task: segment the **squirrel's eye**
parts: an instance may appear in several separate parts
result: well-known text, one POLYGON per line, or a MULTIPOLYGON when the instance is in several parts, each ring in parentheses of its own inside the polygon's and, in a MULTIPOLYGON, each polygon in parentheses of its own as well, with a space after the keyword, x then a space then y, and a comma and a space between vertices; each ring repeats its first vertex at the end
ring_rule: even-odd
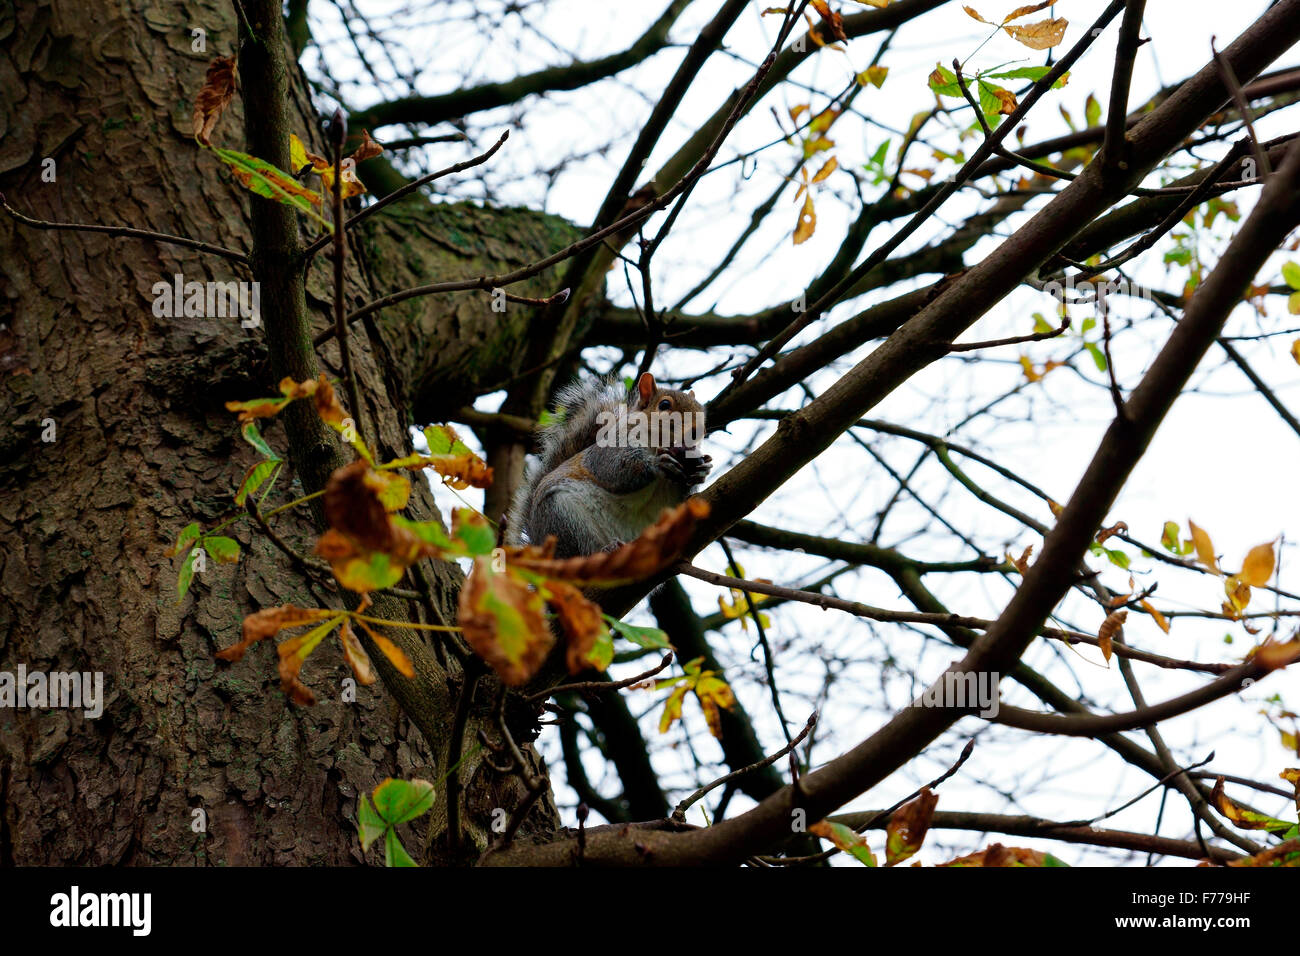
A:
POLYGON ((672 403, 670 399, 665 398, 661 400, 658 404, 658 410, 668 410, 672 408, 672 403))

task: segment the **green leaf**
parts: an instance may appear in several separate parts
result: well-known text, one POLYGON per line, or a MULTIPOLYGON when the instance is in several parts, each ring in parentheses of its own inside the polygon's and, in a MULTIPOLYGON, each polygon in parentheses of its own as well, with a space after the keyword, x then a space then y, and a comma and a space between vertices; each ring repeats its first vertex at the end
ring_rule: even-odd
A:
POLYGON ((277 459, 261 461, 250 469, 241 483, 235 498, 235 503, 240 506, 244 505, 246 498, 258 490, 268 477, 278 472, 283 463, 277 459))
POLYGON ((381 819, 390 824, 407 822, 429 811, 433 805, 435 794, 433 784, 428 781, 419 779, 409 781, 392 778, 388 778, 376 787, 373 793, 376 810, 381 819))
POLYGON ((191 585, 194 573, 193 565, 194 553, 192 548, 183 559, 178 578, 177 586, 178 594, 178 605, 183 599, 191 585))
POLYGON ((604 614, 605 621, 622 637, 641 647, 662 649, 667 650, 672 648, 666 632, 656 628, 632 625, 604 614))
POLYGON ((1291 289, 1300 291, 1300 263, 1289 261, 1282 266, 1281 273, 1283 279, 1291 289))
POLYGON ((1086 334, 1094 328, 1096 327, 1096 318, 1091 316, 1084 319, 1081 325, 1081 334, 1086 334))
POLYGON ((393 829, 388 829, 385 836, 385 862, 388 867, 414 867, 418 866, 405 850, 393 829))
POLYGON ((1034 320, 1033 330, 1037 334, 1047 333, 1053 331, 1053 328, 1041 313, 1035 312, 1032 316, 1034 320))
POLYGON ((1295 315, 1300 313, 1300 291, 1291 293, 1288 297, 1288 309, 1289 313, 1295 315))
POLYGON ((188 552, 190 546, 200 538, 201 534, 200 524, 193 522, 184 527, 179 534, 176 543, 167 555, 172 556, 188 552))
POLYGON ((470 448, 445 426, 435 425, 425 428, 423 433, 429 448, 429 455, 460 455, 473 454, 470 448))
POLYGON ((220 536, 204 537, 204 547, 217 563, 238 563, 240 552, 240 546, 238 542, 228 537, 220 536))
POLYGON ((387 824, 379 815, 371 803, 369 798, 364 792, 361 796, 358 817, 358 830, 363 850, 367 850, 374 841, 383 835, 388 828, 387 824))
POLYGON ((585 657, 586 662, 599 671, 606 671, 614 659, 614 644, 611 630, 605 629, 596 639, 585 657))
POLYGON ((955 74, 941 65, 936 64, 936 70, 931 75, 928 81, 929 88, 940 96, 961 97, 962 93, 955 74))
POLYGON ((249 422, 241 427, 241 433, 245 440, 265 459, 279 461, 280 457, 269 445, 261 435, 255 422, 249 422))
POLYGON ((423 541, 443 549, 453 549, 453 543, 444 528, 437 521, 413 521, 395 514, 389 519, 395 524, 409 531, 423 541))
MULTIPOLYGON (((1019 67, 1008 71, 984 74, 990 78, 1007 79, 1024 79, 1036 82, 1040 80, 1050 72, 1053 67, 1043 66, 1019 67)), ((1067 85, 1070 75, 1068 70, 1054 82, 1051 89, 1060 89, 1067 85)))
POLYGON ((1068 867, 1070 865, 1049 853, 1044 853, 1043 867, 1068 867))
POLYGON ((992 85, 980 80, 978 84, 979 104, 981 111, 985 116, 986 120, 993 121, 995 117, 999 116, 1001 108, 1001 100, 996 96, 992 85))
POLYGON ((321 201, 318 193, 303 186, 291 176, 268 162, 238 151, 214 147, 212 151, 229 166, 237 179, 248 189, 256 194, 293 207, 316 217, 312 207, 321 201))
POLYGON ((1102 349, 1098 347, 1095 343, 1085 342, 1084 346, 1091 356, 1096 366, 1100 372, 1106 372, 1108 367, 1105 355, 1102 349))
POLYGON ((1180 527, 1178 523, 1174 521, 1166 521, 1163 527, 1161 539, 1161 545, 1167 550, 1173 553, 1177 554, 1181 553, 1180 543, 1180 527))
POLYGON ((1102 111, 1101 105, 1095 96, 1090 93, 1087 98, 1085 104, 1085 118, 1086 122, 1089 127, 1098 126, 1101 119, 1102 111))
POLYGON ((353 557, 348 559, 340 566, 334 565, 335 578, 346 588, 361 593, 385 589, 394 586, 402 577, 405 572, 405 565, 393 562, 386 552, 369 552, 363 557, 353 557))
MULTIPOLYGON (((495 533, 490 525, 483 523, 476 523, 471 520, 462 520, 457 531, 457 536, 471 556, 479 556, 491 554, 495 547, 496 542, 495 533)), ((472 510, 467 518, 473 515, 472 510)))
POLYGON ((1104 549, 1107 557, 1111 563, 1125 570, 1130 569, 1130 558, 1124 551, 1109 549, 1104 549))

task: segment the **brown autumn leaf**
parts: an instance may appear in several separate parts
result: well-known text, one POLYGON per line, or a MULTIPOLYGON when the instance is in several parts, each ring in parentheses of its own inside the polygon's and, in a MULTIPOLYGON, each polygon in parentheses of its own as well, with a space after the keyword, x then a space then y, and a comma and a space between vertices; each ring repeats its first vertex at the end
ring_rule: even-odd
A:
POLYGON ((208 66, 204 83, 196 97, 193 115, 193 136, 205 146, 211 146, 210 135, 221 115, 233 99, 237 86, 235 57, 216 57, 208 66))
POLYGON ((345 620, 342 624, 340 631, 340 639, 345 659, 360 685, 369 685, 375 683, 376 677, 369 657, 350 627, 349 622, 345 620))
POLYGON ((1110 537, 1122 532, 1127 533, 1129 529, 1127 524, 1121 521, 1110 527, 1102 529, 1097 535, 1095 539, 1097 544, 1103 544, 1110 537))
POLYGON ((322 372, 313 393, 315 407, 322 421, 340 430, 347 416, 340 403, 334 390, 322 372))
POLYGON ((814 41, 827 37, 831 40, 844 42, 848 39, 843 26, 842 15, 838 12, 832 10, 826 0, 811 0, 811 4, 821 18, 821 22, 814 36, 814 41))
POLYGON ((606 631, 599 606, 587 599, 578 588, 561 581, 548 581, 545 587, 549 593, 548 602, 555 609, 566 639, 566 660, 570 674, 576 674, 591 666, 588 657, 597 640, 606 631))
POLYGON ((1256 648, 1251 658, 1266 670, 1271 671, 1286 667, 1300 659, 1300 637, 1294 637, 1286 642, 1279 642, 1272 638, 1268 639, 1256 648))
POLYGON ((1042 0, 1042 2, 1024 6, 1017 8, 1003 18, 1002 24, 1006 24, 1013 20, 1026 15, 1037 12, 1050 6, 1058 0, 1042 0))
POLYGON ((542 596, 508 569, 504 572, 494 572, 490 558, 476 557, 470 575, 460 590, 458 618, 464 637, 476 654, 492 667, 506 686, 519 686, 530 680, 545 660, 554 643, 554 636, 544 617, 542 596))
POLYGON ((811 193, 809 191, 804 198, 793 235, 793 244, 798 245, 803 243, 814 234, 816 226, 816 215, 811 193))
POLYGON ((346 587, 361 594, 394 585, 409 566, 421 558, 434 553, 434 547, 424 543, 408 529, 394 522, 389 513, 396 501, 394 477, 375 473, 366 461, 359 459, 334 471, 327 483, 322 506, 330 526, 318 541, 314 552, 329 562, 336 578, 346 587))
MULTIPOLYGON (((1264 867, 1268 868, 1287 867, 1300 867, 1300 839, 1292 839, 1262 851, 1253 856, 1228 861, 1227 867, 1264 867)), ((1198 866, 1215 866, 1222 865, 1217 862, 1206 860, 1201 862, 1198 866)))
POLYGON ((394 554, 407 552, 418 541, 410 532, 394 525, 389 517, 389 511, 379 493, 380 483, 373 478, 373 472, 368 463, 359 459, 338 469, 329 477, 324 494, 323 510, 330 527, 353 541, 365 550, 394 554))
POLYGON ((982 850, 938 865, 944 867, 1042 867, 1047 865, 1048 855, 1040 851, 1016 847, 1007 847, 999 843, 995 843, 982 850))
POLYGON ((913 856, 920 848, 927 833, 939 797, 927 787, 922 789, 916 798, 910 801, 892 815, 887 826, 886 857, 885 866, 893 866, 913 856))
POLYGON ((1112 646, 1115 636, 1122 632, 1122 626, 1127 617, 1127 610, 1119 610, 1109 614, 1098 631, 1099 645, 1105 660, 1109 662, 1112 655, 1112 646))
POLYGON ((356 164, 383 154, 383 149, 382 145, 373 140, 367 129, 362 129, 362 141, 352 154, 352 158, 356 164))
POLYGON ((1001 28, 1015 40, 1032 49, 1039 50, 1047 49, 1062 42, 1068 22, 1066 18, 1056 18, 1025 25, 1005 25, 1001 28))
POLYGON ((1008 559, 1022 575, 1027 574, 1030 566, 1029 561, 1035 545, 1029 544, 1023 551, 1019 558, 1012 557, 1008 551, 1007 556, 1008 559))
POLYGON ((993 87, 992 92, 1000 103, 999 114, 1004 115, 1010 115, 1014 113, 1018 106, 1018 101, 1013 92, 1000 87, 993 87))
POLYGON ((696 522, 709 514, 709 504, 700 497, 693 497, 673 509, 665 509, 658 520, 635 539, 615 550, 561 559, 534 557, 513 549, 507 552, 516 564, 550 578, 577 584, 597 584, 605 586, 643 579, 654 575, 675 560, 689 539, 696 522))
POLYGON ((215 652, 215 657, 232 662, 239 661, 253 644, 273 636, 281 630, 319 621, 338 614, 339 612, 327 609, 303 609, 290 604, 262 609, 246 616, 242 624, 242 637, 239 642, 215 652))

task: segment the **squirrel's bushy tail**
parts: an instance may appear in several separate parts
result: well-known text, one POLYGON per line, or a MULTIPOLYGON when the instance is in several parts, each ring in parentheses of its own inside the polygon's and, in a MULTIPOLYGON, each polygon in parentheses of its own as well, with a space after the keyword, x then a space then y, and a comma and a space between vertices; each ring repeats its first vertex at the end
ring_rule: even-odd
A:
POLYGON ((514 496, 507 519, 506 541, 512 544, 521 544, 537 483, 562 463, 595 443, 600 426, 598 419, 602 411, 614 411, 627 401, 627 392, 616 376, 602 379, 573 382, 557 390, 553 421, 539 429, 540 458, 526 467, 525 476, 514 496))

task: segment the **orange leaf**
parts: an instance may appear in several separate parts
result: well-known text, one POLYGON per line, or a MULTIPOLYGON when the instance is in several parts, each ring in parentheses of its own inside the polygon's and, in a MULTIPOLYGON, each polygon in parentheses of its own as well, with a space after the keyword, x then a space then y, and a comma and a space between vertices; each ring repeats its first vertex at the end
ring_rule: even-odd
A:
POLYGON ((1255 587, 1265 587, 1273 574, 1275 563, 1274 546, 1273 541, 1253 547, 1248 553, 1244 561, 1239 577, 1248 584, 1255 587))
POLYGON ((1120 610, 1111 613, 1104 621, 1098 632, 1099 644, 1106 662, 1110 661, 1112 654, 1112 645, 1114 637, 1122 632, 1122 626, 1127 617, 1127 610, 1120 610))
POLYGON ((1189 527, 1198 560, 1206 567, 1218 576, 1223 574, 1219 568, 1213 545, 1209 535, 1202 529, 1189 519, 1189 527))
POLYGON ((1167 634, 1170 630, 1169 624, 1165 617, 1147 600, 1143 600, 1139 602, 1141 607, 1152 617, 1160 628, 1167 634))
POLYGON ((676 559, 689 539, 697 520, 709 514, 709 506, 702 498, 692 497, 676 508, 662 512, 660 518, 637 538, 615 550, 561 559, 547 557, 536 548, 507 548, 508 561, 547 577, 577 584, 599 584, 604 586, 637 580, 652 576, 676 559))
POLYGON ((216 652, 215 656, 223 660, 238 661, 254 643, 271 637, 280 630, 320 621, 340 612, 327 609, 303 609, 290 604, 263 609, 245 616, 242 626, 242 639, 237 643, 216 652))

